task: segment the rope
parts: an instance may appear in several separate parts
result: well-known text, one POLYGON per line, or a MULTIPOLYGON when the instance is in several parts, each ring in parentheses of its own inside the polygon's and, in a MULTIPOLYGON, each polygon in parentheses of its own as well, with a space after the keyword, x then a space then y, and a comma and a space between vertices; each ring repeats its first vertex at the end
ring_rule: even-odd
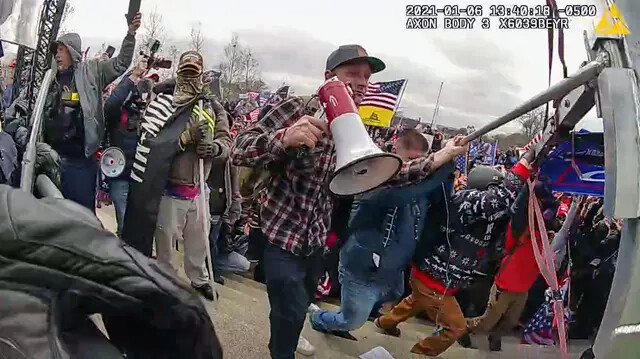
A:
POLYGON ((559 341, 561 354, 563 359, 568 359, 567 342, 564 315, 564 304, 559 289, 559 283, 556 275, 556 271, 554 261, 555 257, 548 238, 545 224, 540 206, 535 194, 534 183, 528 179, 529 194, 528 216, 534 255, 540 271, 546 282, 549 286, 552 292, 552 297, 551 301, 554 313, 554 321, 558 329, 559 341), (538 235, 541 235, 541 240, 542 248, 538 245, 538 235))
MULTIPOLYGON (((553 63, 554 41, 554 30, 551 26, 548 30, 548 85, 550 88, 553 63)), ((558 29, 558 56, 562 65, 563 77, 568 78, 568 72, 565 59, 564 44, 564 33, 563 29, 558 29)), ((560 17, 558 6, 555 0, 546 0, 546 4, 550 7, 550 13, 548 17, 552 19, 560 17)), ((545 117, 549 118, 549 103, 547 103, 545 110, 545 117)))

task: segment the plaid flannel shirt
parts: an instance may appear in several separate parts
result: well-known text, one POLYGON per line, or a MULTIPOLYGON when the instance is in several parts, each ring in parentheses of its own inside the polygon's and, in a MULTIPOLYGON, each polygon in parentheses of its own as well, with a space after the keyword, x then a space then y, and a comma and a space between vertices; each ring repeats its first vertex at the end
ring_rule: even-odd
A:
MULTIPOLYGON (((232 148, 231 157, 234 165, 248 167, 268 166, 279 169, 273 171, 268 183, 260 198, 260 208, 261 228, 270 243, 294 254, 306 256, 323 249, 330 226, 332 207, 332 199, 325 184, 335 167, 335 146, 330 136, 323 137, 307 155, 295 156, 296 151, 286 151, 282 142, 285 129, 295 123, 300 117, 308 112, 302 99, 295 97, 291 97, 276 106, 254 125, 238 135, 232 148)), ((416 182, 430 174, 433 155, 405 163, 397 176, 387 183, 390 187, 416 182)))

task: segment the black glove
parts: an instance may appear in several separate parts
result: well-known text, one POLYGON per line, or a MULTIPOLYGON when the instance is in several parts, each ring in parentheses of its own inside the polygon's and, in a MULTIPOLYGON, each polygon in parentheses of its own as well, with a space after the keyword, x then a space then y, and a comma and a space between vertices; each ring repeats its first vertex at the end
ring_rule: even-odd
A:
POLYGON ((38 142, 36 145, 36 154, 35 173, 36 175, 43 174, 49 177, 49 178, 59 189, 61 185, 61 161, 57 152, 46 143, 38 142))
POLYGON ((29 134, 29 130, 25 127, 21 126, 19 127, 18 127, 14 135, 14 139, 17 146, 23 150, 25 149, 28 142, 29 134))
POLYGON ((220 147, 218 144, 214 143, 205 143, 203 142, 198 144, 196 148, 196 152, 199 158, 211 158, 219 156, 220 152, 221 152, 220 147))
POLYGON ((180 136, 180 140, 182 145, 186 145, 198 143, 204 138, 205 138, 207 133, 210 129, 208 121, 203 119, 195 124, 184 130, 180 136))

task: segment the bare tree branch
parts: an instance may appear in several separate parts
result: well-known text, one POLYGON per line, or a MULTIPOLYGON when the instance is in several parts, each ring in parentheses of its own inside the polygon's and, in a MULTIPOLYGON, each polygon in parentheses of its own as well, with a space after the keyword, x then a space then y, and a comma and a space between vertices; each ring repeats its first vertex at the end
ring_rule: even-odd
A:
POLYGON ((71 0, 67 0, 65 4, 64 9, 61 20, 59 31, 59 36, 67 33, 71 30, 68 27, 68 23, 67 21, 70 15, 71 15, 75 12, 75 8, 71 5, 71 0))
POLYGON ((546 118, 545 107, 540 107, 527 113, 518 118, 517 120, 520 124, 522 130, 522 134, 530 139, 538 133, 543 130, 544 123, 546 118))
POLYGON ((261 75, 261 71, 259 65, 259 63, 255 57, 251 49, 244 49, 241 54, 242 60, 242 69, 244 80, 244 92, 255 91, 260 91, 261 75))
POLYGON ((144 32, 140 46, 144 49, 149 48, 151 44, 154 40, 158 40, 161 42, 160 49, 162 48, 162 44, 166 39, 166 32, 163 20, 162 14, 158 12, 156 7, 152 12, 148 13, 143 16, 143 24, 144 32))
POLYGON ((169 58, 172 62, 172 65, 171 72, 174 77, 177 70, 178 62, 180 54, 180 51, 175 44, 171 44, 168 51, 169 58))
POLYGON ((240 93, 240 89, 238 85, 242 78, 242 50, 241 46, 238 42, 238 35, 234 33, 230 42, 224 49, 224 55, 223 60, 219 67, 220 68, 223 93, 223 98, 231 98, 240 93))
POLYGON ((190 36, 191 38, 190 49, 196 51, 201 54, 202 54, 203 47, 205 39, 205 38, 202 32, 202 23, 198 22, 197 26, 192 26, 190 36))

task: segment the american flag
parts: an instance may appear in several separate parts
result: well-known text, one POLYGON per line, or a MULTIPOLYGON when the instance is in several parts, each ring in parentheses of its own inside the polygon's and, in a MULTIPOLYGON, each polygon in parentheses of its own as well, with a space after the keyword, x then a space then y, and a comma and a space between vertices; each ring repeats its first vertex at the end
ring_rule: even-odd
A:
POLYGON ((527 151, 533 146, 540 142, 540 139, 541 141, 543 136, 542 132, 539 132, 539 133, 535 135, 531 141, 522 149, 525 151, 527 151))
MULTIPOLYGON (((547 292, 545 301, 527 325, 522 334, 522 343, 544 345, 554 345, 556 341, 554 332, 557 332, 557 327, 554 323, 554 312, 552 303, 547 292)), ((561 282, 560 292, 565 303, 568 299, 567 294, 569 282, 565 277, 564 282, 561 282)), ((564 317, 565 323, 570 321, 571 319, 568 308, 565 308, 564 317)))
POLYGON ((262 92, 259 97, 259 107, 262 108, 266 105, 273 95, 269 92, 262 92))
POLYGON ((404 80, 399 80, 387 82, 375 82, 369 84, 363 100, 359 106, 372 106, 384 108, 394 112, 398 104, 403 87, 406 81, 404 80))
POLYGON ((248 115, 250 123, 252 123, 257 122, 260 111, 259 107, 258 109, 257 107, 256 109, 252 110, 248 115))
POLYGON ((466 154, 460 154, 456 157, 455 162, 455 168, 459 170, 462 174, 466 173, 466 154))

